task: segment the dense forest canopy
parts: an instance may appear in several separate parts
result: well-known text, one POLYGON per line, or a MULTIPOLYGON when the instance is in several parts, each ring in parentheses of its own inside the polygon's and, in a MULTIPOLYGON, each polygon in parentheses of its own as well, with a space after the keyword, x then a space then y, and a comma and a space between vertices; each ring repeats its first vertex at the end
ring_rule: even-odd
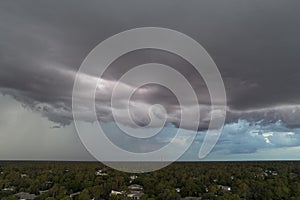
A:
POLYGON ((45 199, 49 200, 60 199, 75 199, 82 200, 93 199, 97 200, 102 199, 152 199, 165 200, 188 199, 187 197, 193 197, 193 199, 300 199, 300 162, 219 162, 175 163, 161 170, 149 173, 139 174, 131 174, 114 170, 105 166, 100 163, 90 162, 0 162, 0 198, 4 200, 21 198, 17 195, 32 195, 26 198, 30 198, 40 200, 45 199))

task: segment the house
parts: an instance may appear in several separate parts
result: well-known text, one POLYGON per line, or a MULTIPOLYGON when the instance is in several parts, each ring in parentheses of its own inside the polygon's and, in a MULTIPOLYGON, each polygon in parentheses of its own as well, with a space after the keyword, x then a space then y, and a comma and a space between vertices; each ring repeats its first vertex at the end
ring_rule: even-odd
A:
POLYGON ((22 174, 20 175, 22 179, 23 178, 27 177, 27 174, 22 174))
POLYGON ((42 190, 44 191, 39 191, 39 193, 40 195, 48 192, 50 190, 42 190))
POLYGON ((37 196, 34 194, 32 194, 24 192, 20 192, 14 195, 16 196, 20 199, 25 200, 31 200, 36 198, 37 196))
POLYGON ((6 191, 14 191, 15 189, 15 187, 6 187, 8 188, 4 188, 1 190, 6 191))
POLYGON ((119 191, 111 190, 109 197, 110 195, 110 197, 115 196, 124 196, 125 195, 125 191, 119 191))
POLYGON ((265 170, 265 174, 266 172, 267 174, 275 176, 278 175, 278 172, 274 170, 265 170))
POLYGON ((95 175, 98 176, 105 176, 109 175, 101 170, 99 170, 95 172, 95 175))
POLYGON ((78 192, 70 194, 70 196, 68 197, 72 198, 79 195, 80 193, 81 192, 78 192))
POLYGON ((132 190, 143 190, 143 187, 141 185, 135 184, 133 184, 127 187, 129 188, 127 189, 132 190))
POLYGON ((131 183, 136 179, 139 177, 135 175, 132 175, 129 177, 130 179, 129 183, 131 183))
POLYGON ((111 193, 109 194, 114 195, 122 195, 124 192, 123 191, 119 192, 120 191, 111 190, 111 193))
POLYGON ((278 174, 278 172, 276 171, 272 171, 272 175, 275 176, 279 175, 278 174))
POLYGON ((142 191, 129 191, 131 192, 127 194, 127 197, 131 199, 136 199, 137 200, 141 198, 144 194, 142 191))
POLYGON ((267 173, 263 171, 260 173, 260 176, 264 177, 268 176, 268 173, 267 173))
POLYGON ((218 188, 223 190, 226 191, 231 191, 231 187, 228 186, 218 185, 218 188))
POLYGON ((292 178, 296 178, 298 176, 297 173, 292 172, 288 174, 290 175, 289 176, 292 178))
POLYGON ((181 189, 179 188, 177 188, 175 189, 177 193, 180 193, 181 191, 181 189))
POLYGON ((131 175, 130 178, 132 180, 134 180, 138 178, 139 177, 135 175, 131 175))

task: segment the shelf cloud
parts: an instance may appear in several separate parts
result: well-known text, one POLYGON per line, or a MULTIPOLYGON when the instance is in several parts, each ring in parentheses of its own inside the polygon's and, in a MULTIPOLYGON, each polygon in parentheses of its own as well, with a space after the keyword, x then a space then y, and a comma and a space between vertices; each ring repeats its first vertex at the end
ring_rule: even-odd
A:
MULTIPOLYGON (((295 1, 277 2, 266 0, 262 2, 230 0, 225 2, 215 1, 204 2, 192 1, 188 3, 181 1, 172 1, 171 8, 168 1, 136 1, 132 0, 124 2, 106 1, 72 1, 72 4, 55 0, 38 2, 33 5, 30 1, 2 1, 0 8, 0 93, 12 96, 26 107, 39 112, 58 126, 65 126, 72 123, 72 89, 77 70, 85 57, 97 44, 112 35, 131 28, 151 26, 164 27, 180 31, 192 37, 205 47, 216 63, 224 80, 228 101, 226 122, 230 124, 242 119, 251 122, 262 121, 266 124, 280 121, 290 128, 300 128, 300 70, 299 66, 300 32, 299 24, 300 16, 298 10, 300 3, 295 1)), ((112 121, 112 108, 121 115, 125 103, 121 97, 116 108, 110 106, 111 91, 119 77, 131 67, 148 62, 157 62, 169 65, 182 72, 192 84, 198 96, 201 114, 199 130, 206 130, 211 116, 218 117, 218 112, 211 113, 209 95, 205 84, 200 76, 187 61, 170 53, 151 49, 132 52, 116 60, 105 73, 97 87, 96 96, 96 109, 98 118, 103 121, 112 121)), ((188 109, 193 113, 195 105, 187 104, 180 108, 174 94, 167 89, 156 85, 147 85, 137 90, 131 101, 132 115, 137 124, 146 125, 149 121, 148 110, 151 105, 157 103, 162 104, 168 113, 167 122, 178 125, 180 118, 180 109, 188 109)), ((90 85, 97 84, 98 76, 91 74, 80 74, 81 79, 86 85, 86 90, 82 91, 82 99, 89 91, 90 85)), ((89 121, 89 111, 82 107, 82 121, 89 121)), ((132 86, 124 84, 124 92, 132 86)), ((120 116, 125 125, 130 122, 120 116)), ((189 129, 188 125, 184 128, 189 129)))

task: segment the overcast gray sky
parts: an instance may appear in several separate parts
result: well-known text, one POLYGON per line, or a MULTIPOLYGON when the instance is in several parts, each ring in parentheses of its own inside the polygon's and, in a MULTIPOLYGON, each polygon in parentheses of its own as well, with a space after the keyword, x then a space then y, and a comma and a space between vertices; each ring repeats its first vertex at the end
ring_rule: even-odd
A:
MULTIPOLYGON (((115 1, 74 1, 32 1, 2 0, 0 6, 0 91, 4 96, 0 96, 0 143, 0 159, 91 159, 79 141, 74 129, 71 106, 72 89, 75 75, 84 58, 97 44, 109 37, 127 29, 152 26, 170 28, 186 34, 202 44, 214 60, 223 77, 227 95, 228 109, 224 133, 213 153, 216 159, 225 152, 231 156, 246 154, 253 158, 271 158, 267 152, 265 157, 259 152, 278 151, 282 148, 295 148, 300 146, 299 132, 300 124, 300 69, 299 62, 300 39, 299 14, 300 2, 296 1, 249 0, 203 1, 143 1, 137 0, 115 1), (49 147, 40 149, 47 143, 49 147)), ((125 71, 134 65, 150 62, 157 62, 169 65, 181 71, 195 87, 202 110, 199 131, 207 129, 210 100, 205 84, 186 61, 171 53, 155 50, 140 50, 123 56, 114 62, 103 78, 105 88, 97 90, 97 112, 100 120, 111 123, 110 93, 115 81, 125 71)), ((134 109, 135 120, 141 124, 147 123, 148 118, 144 105, 159 103, 165 106, 169 115, 168 122, 176 126, 165 127, 168 133, 177 127, 179 119, 177 102, 173 94, 166 89, 150 85, 136 92, 134 100, 139 103, 134 109)), ((185 159, 193 159, 191 150, 185 159)), ((88 116, 84 121, 90 123, 88 116)), ((295 155, 294 159, 300 158, 295 155)), ((123 123, 127 123, 125 118, 123 123)))

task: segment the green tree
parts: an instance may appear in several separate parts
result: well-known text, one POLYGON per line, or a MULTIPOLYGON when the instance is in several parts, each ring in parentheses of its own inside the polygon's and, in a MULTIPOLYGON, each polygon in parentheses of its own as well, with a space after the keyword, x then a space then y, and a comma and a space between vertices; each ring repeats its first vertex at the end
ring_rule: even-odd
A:
POLYGON ((19 199, 15 196, 8 196, 10 197, 6 197, 0 198, 3 200, 17 200, 19 199))
POLYGON ((88 190, 86 189, 84 189, 78 196, 78 200, 86 200, 90 199, 90 195, 88 190))

